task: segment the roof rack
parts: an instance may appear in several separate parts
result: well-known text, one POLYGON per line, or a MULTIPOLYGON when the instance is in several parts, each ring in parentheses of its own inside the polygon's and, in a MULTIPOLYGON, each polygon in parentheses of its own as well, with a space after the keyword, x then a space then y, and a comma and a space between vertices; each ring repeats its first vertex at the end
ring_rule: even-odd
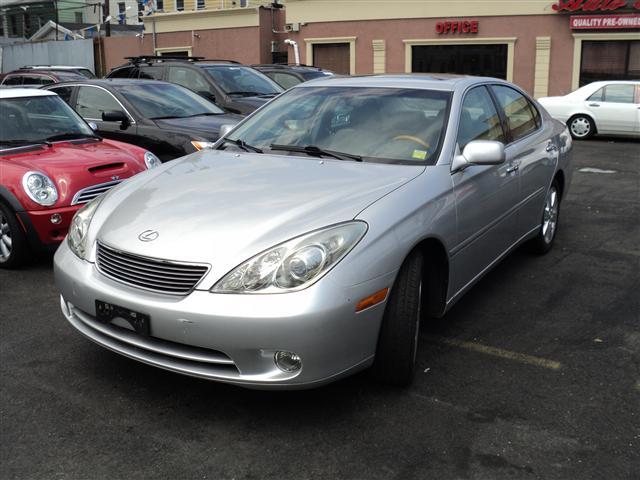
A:
POLYGON ((204 58, 199 61, 206 62, 226 62, 236 64, 240 64, 242 63, 234 60, 224 59, 204 59, 204 58))
POLYGON ((125 57, 125 59, 134 64, 143 63, 149 63, 167 61, 181 61, 190 62, 199 61, 203 60, 203 57, 183 56, 174 56, 164 55, 160 56, 150 55, 143 56, 137 56, 125 57))
POLYGON ((254 64, 250 66, 255 67, 285 67, 290 66, 297 67, 314 68, 312 69, 322 70, 322 68, 311 65, 302 64, 290 63, 274 63, 270 64, 254 64))

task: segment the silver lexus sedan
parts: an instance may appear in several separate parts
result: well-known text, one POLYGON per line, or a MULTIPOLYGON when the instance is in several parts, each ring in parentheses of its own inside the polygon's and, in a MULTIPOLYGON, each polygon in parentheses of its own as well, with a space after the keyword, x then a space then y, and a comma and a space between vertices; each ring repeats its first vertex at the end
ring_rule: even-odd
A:
POLYGON ((102 346, 133 359, 179 373, 254 388, 313 388, 369 367, 379 379, 400 386, 412 382, 421 320, 442 316, 473 284, 517 246, 525 242, 542 254, 552 247, 558 226, 560 206, 571 180, 571 138, 567 129, 516 86, 494 78, 390 75, 320 80, 299 85, 281 95, 236 126, 210 150, 195 153, 138 175, 84 206, 74 217, 70 231, 55 257, 55 272, 63 316, 82 334, 102 346))

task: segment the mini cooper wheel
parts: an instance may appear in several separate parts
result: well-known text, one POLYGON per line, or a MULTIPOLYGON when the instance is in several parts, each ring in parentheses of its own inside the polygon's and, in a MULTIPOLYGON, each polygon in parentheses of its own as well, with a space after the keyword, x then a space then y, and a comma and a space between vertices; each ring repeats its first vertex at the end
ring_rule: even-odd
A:
POLYGON ((587 139, 591 137, 595 132, 595 126, 593 120, 589 117, 585 115, 577 115, 572 118, 569 122, 569 128, 571 135, 574 139, 587 139))
POLYGON ((551 186, 548 191, 545 201, 540 229, 539 230, 537 236, 533 239, 531 244, 535 253, 544 254, 551 250, 557 232, 560 209, 560 190, 557 181, 554 179, 551 186))
POLYGON ((384 315, 379 335, 375 359, 373 367, 373 373, 377 380, 389 384, 400 386, 406 386, 412 383, 415 368, 421 312, 423 277, 423 257, 420 251, 415 251, 406 259, 399 272, 390 294, 384 315))
POLYGON ((25 236, 14 213, 11 209, 4 204, 0 202, 0 268, 10 269, 19 267, 25 263, 27 259, 28 249, 25 236))

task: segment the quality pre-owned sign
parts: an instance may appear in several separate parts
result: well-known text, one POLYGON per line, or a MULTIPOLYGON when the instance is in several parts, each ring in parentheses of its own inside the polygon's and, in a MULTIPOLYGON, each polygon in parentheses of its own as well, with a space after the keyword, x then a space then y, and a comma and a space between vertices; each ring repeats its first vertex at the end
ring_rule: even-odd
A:
POLYGON ((570 28, 574 30, 589 29, 640 29, 640 14, 630 14, 628 15, 595 15, 573 16, 570 17, 570 28))

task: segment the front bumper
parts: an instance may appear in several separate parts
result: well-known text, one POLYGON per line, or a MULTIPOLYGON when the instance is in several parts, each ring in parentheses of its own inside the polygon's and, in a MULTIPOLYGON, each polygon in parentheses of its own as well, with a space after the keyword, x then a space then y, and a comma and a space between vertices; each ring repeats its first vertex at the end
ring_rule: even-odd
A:
POLYGON ((293 293, 256 295, 213 294, 204 290, 196 290, 183 298, 146 292, 114 281, 102 275, 94 264, 78 259, 63 242, 53 259, 56 283, 61 293, 62 312, 73 327, 98 344, 136 360, 183 374, 256 388, 309 388, 333 381, 370 365, 374 357, 379 329, 386 301, 356 314, 355 306, 359 300, 392 284, 396 272, 350 287, 341 287, 333 283, 328 276, 307 289, 293 293), (95 317, 95 300, 100 300, 151 316, 151 336, 147 337, 115 325, 99 323, 95 317), (280 350, 294 352, 302 358, 302 369, 290 374, 281 370, 274 363, 274 353, 280 350))
POLYGON ((53 249, 65 238, 74 215, 83 204, 52 209, 18 212, 19 219, 24 226, 31 247, 37 250, 49 249, 53 249), (56 224, 52 223, 51 219, 53 215, 60 215, 60 222, 56 224))

